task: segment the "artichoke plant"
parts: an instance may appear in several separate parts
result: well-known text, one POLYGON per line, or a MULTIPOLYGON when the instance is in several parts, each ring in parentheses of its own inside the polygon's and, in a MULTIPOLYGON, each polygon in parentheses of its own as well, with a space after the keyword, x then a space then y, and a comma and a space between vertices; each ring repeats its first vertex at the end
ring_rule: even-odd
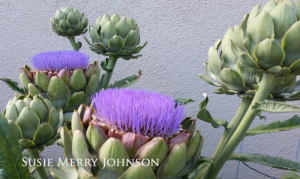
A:
POLYGON ((137 58, 142 55, 133 56, 138 53, 146 46, 147 42, 145 42, 143 46, 138 46, 140 42, 140 32, 139 27, 136 23, 132 18, 128 19, 124 16, 125 17, 120 18, 118 14, 115 14, 110 17, 108 14, 103 14, 105 15, 99 17, 96 21, 94 27, 90 27, 90 36, 92 40, 92 44, 85 38, 90 45, 90 49, 98 54, 102 54, 108 56, 112 55, 123 58, 123 59, 128 60, 131 58, 137 58))
POLYGON ((295 2, 288 0, 279 1, 271 0, 260 10, 259 4, 248 14, 244 18, 240 25, 229 29, 224 36, 221 45, 219 40, 209 51, 209 61, 205 66, 207 75, 218 82, 215 83, 205 76, 200 74, 200 77, 208 83, 219 87, 217 93, 234 94, 238 94, 244 98, 237 112, 226 129, 222 138, 213 156, 214 164, 210 164, 203 176, 204 179, 215 179, 225 163, 245 136, 247 131, 253 122, 255 118, 261 111, 274 112, 291 112, 285 109, 292 106, 284 102, 271 101, 265 100, 271 98, 284 101, 293 100, 299 100, 300 93, 299 88, 300 81, 296 81, 296 75, 300 75, 300 2, 296 0, 295 2), (221 49, 221 60, 221 64, 218 57, 219 46, 221 49), (251 97, 243 97, 246 95, 251 97), (259 110, 257 106, 261 107, 259 110))
POLYGON ((95 94, 93 101, 94 107, 87 107, 81 106, 78 111, 74 111, 72 118, 72 132, 65 127, 61 129, 61 139, 63 144, 66 160, 57 164, 58 169, 52 168, 50 173, 55 179, 74 178, 128 178, 132 179, 147 178, 174 178, 184 176, 193 170, 200 156, 203 143, 203 138, 198 130, 194 135, 196 121, 189 118, 184 119, 185 113, 185 108, 179 104, 175 109, 175 100, 165 95, 142 90, 124 89, 109 89, 95 94), (70 163, 74 163, 71 167, 70 163))
POLYGON ((52 145, 57 139, 59 133, 56 133, 61 126, 63 121, 63 113, 61 109, 58 110, 54 108, 49 100, 45 99, 40 95, 32 96, 30 95, 26 97, 22 95, 20 96, 16 95, 14 98, 9 101, 5 109, 4 116, 8 121, 15 135, 19 141, 19 146, 26 149, 31 148, 37 148, 41 149, 45 146, 52 145))
POLYGON ((52 105, 56 108, 63 108, 64 112, 73 112, 73 110, 78 108, 82 103, 91 104, 91 95, 97 91, 100 79, 100 68, 96 60, 93 64, 89 64, 89 57, 82 52, 74 51, 58 51, 56 52, 47 52, 38 54, 32 58, 31 62, 35 69, 32 69, 27 66, 21 69, 20 80, 23 87, 29 94, 34 95, 40 94, 51 101, 52 105))
POLYGON ((264 72, 271 73, 282 77, 276 83, 270 93, 275 99, 284 100, 298 100, 300 96, 299 88, 300 82, 296 82, 296 75, 300 74, 299 64, 300 66, 300 24, 299 20, 300 14, 300 2, 293 3, 288 0, 278 2, 276 1, 269 1, 263 9, 259 12, 259 5, 254 8, 251 13, 246 15, 240 25, 228 30, 221 41, 217 41, 214 47, 211 47, 209 51, 209 59, 205 66, 206 74, 211 78, 216 80, 216 84, 207 77, 201 74, 199 76, 205 81, 210 84, 218 87, 216 93, 247 95, 253 96, 263 75, 264 72), (218 55, 219 46, 221 49, 221 64, 218 55))
POLYGON ((50 18, 51 26, 52 24, 52 29, 57 35, 64 36, 77 36, 86 33, 87 31, 88 20, 83 13, 81 14, 78 10, 78 9, 66 6, 67 7, 62 7, 61 9, 56 11, 55 16, 54 18, 50 18))

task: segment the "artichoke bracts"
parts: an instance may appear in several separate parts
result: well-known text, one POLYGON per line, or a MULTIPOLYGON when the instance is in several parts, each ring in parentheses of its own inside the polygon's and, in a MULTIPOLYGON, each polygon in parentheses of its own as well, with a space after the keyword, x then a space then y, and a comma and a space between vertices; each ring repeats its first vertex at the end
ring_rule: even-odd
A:
POLYGON ((49 99, 55 108, 63 108, 64 112, 73 112, 73 110, 78 108, 82 103, 90 104, 91 100, 91 95, 95 93, 98 89, 100 78, 100 68, 96 60, 93 64, 88 64, 89 60, 88 56, 81 52, 75 51, 65 51, 59 52, 52 52, 40 53, 32 58, 32 63, 36 70, 31 69, 27 66, 21 69, 20 80, 22 85, 27 92, 32 95, 42 94, 45 98, 49 99))
POLYGON ((51 170, 52 177, 63 179, 66 175, 70 178, 128 178, 132 179, 145 178, 171 178, 180 177, 186 175, 193 170, 200 156, 203 143, 203 138, 198 130, 194 135, 196 121, 189 118, 184 119, 185 109, 179 104, 175 110, 175 100, 167 96, 142 90, 122 89, 109 89, 95 94, 94 101, 94 108, 81 106, 78 111, 74 112, 72 118, 72 132, 65 127, 61 129, 61 139, 67 160, 64 164, 58 163, 58 170, 53 168, 51 170), (92 161, 96 161, 96 165, 89 165, 79 164, 78 161, 92 161), (70 166, 75 160, 75 166, 70 166), (116 162, 114 166, 112 162, 116 162))
POLYGON ((62 7, 61 9, 56 11, 55 16, 55 18, 50 18, 51 26, 52 24, 52 29, 57 35, 64 36, 77 36, 86 33, 87 31, 88 20, 83 13, 81 14, 76 8, 72 8, 67 6, 66 7, 62 7))
POLYGON ((132 18, 128 19, 124 16, 125 17, 120 18, 118 14, 114 14, 110 18, 108 14, 103 14, 105 15, 99 17, 96 21, 94 27, 90 27, 89 32, 90 30, 90 36, 92 40, 92 44, 85 38, 90 45, 90 49, 98 54, 102 54, 108 56, 113 55, 118 58, 120 57, 128 61, 131 58, 137 58, 142 55, 136 55, 146 46, 147 42, 145 42, 143 46, 138 46, 140 42, 140 32, 139 27, 136 23, 132 18))
POLYGON ((209 59, 205 67, 207 75, 217 81, 216 83, 212 82, 209 78, 201 74, 200 77, 208 83, 219 87, 217 93, 233 94, 250 95, 254 95, 263 73, 272 73, 282 77, 277 82, 271 93, 273 97, 282 100, 296 100, 300 99, 299 88, 300 82, 296 82, 296 75, 300 74, 300 24, 299 20, 300 14, 300 4, 297 0, 294 4, 290 0, 280 1, 269 1, 263 9, 259 12, 259 5, 254 8, 251 13, 246 15, 244 19, 240 25, 229 29, 223 37, 222 44, 220 40, 209 50, 209 59), (222 63, 220 64, 218 54, 219 46, 222 51, 220 56, 222 63))
POLYGON ((33 149, 43 149, 43 146, 48 146, 53 144, 57 139, 59 135, 58 131, 63 123, 63 113, 62 108, 58 110, 54 108, 49 100, 45 99, 40 95, 32 96, 30 95, 26 97, 21 95, 22 96, 16 96, 9 101, 5 109, 4 116, 8 121, 10 125, 13 132, 19 141, 20 146, 26 149, 30 148, 33 149))

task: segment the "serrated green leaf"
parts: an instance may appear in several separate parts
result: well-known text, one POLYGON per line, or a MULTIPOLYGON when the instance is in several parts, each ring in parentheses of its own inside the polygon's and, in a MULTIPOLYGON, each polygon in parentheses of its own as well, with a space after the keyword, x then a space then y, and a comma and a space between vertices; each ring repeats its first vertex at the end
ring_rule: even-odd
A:
POLYGON ((299 117, 296 115, 291 118, 285 121, 278 121, 265 125, 266 124, 262 124, 258 126, 247 131, 246 136, 251 136, 261 134, 274 132, 283 131, 299 128, 300 128, 300 117, 299 117))
POLYGON ((0 171, 0 178, 7 178, 24 179, 28 179, 30 178, 30 174, 28 168, 29 167, 22 167, 23 162, 22 159, 23 158, 22 153, 22 149, 18 146, 18 142, 11 129, 6 119, 1 115, 0 116, 0 166, 1 170, 0 171))
POLYGON ((253 107, 254 110, 269 112, 274 113, 293 112, 298 112, 300 111, 300 107, 295 105, 290 104, 282 102, 270 101, 264 101, 262 102, 257 102, 253 107))
POLYGON ((300 172, 300 163, 299 163, 295 161, 284 159, 280 157, 273 157, 265 155, 261 155, 247 154, 242 153, 240 154, 232 154, 229 159, 230 160, 235 160, 243 162, 251 162, 260 164, 266 166, 279 169, 287 170, 296 171, 300 172))
POLYGON ((25 95, 25 93, 24 89, 22 89, 18 87, 18 83, 14 81, 10 80, 12 79, 4 78, 0 78, 0 80, 7 84, 13 91, 16 91, 24 95, 25 95))
POLYGON ((189 99, 185 98, 177 98, 179 99, 175 99, 175 104, 176 102, 175 109, 177 106, 179 102, 180 104, 181 105, 186 105, 186 104, 194 102, 194 100, 190 98, 189 99))
POLYGON ((125 88, 133 84, 139 80, 142 74, 142 72, 140 69, 139 74, 140 75, 132 75, 125 78, 121 80, 117 81, 116 81, 112 84, 107 87, 112 88, 125 88))
POLYGON ((223 127, 227 128, 228 121, 219 119, 215 119, 211 116, 209 112, 206 108, 207 105, 209 101, 207 96, 205 96, 205 99, 199 104, 200 110, 197 115, 197 118, 201 120, 206 122, 211 123, 211 124, 214 128, 218 128, 222 126, 225 126, 223 127))

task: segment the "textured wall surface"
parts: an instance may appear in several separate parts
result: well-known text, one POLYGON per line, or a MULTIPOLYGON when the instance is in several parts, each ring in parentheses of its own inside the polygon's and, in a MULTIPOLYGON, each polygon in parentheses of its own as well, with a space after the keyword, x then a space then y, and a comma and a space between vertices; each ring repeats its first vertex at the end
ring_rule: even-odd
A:
MULTIPOLYGON (((191 0, 187 1, 155 0, 149 1, 143 0, 139 1, 127 0, 103 1, 91 0, 32 0, 28 1, 6 0, 0 0, 0 25, 1 29, 0 38, 0 77, 11 78, 18 82, 19 68, 26 64, 30 64, 30 58, 40 52, 56 50, 72 49, 67 39, 58 36, 52 32, 49 19, 54 16, 56 10, 63 6, 67 5, 78 8, 80 12, 84 12, 89 20, 89 25, 93 25, 98 16, 107 13, 111 15, 116 12, 122 16, 133 17, 139 25, 141 30, 141 42, 148 41, 148 45, 142 51, 143 56, 136 60, 125 61, 120 59, 117 64, 113 77, 113 81, 132 74, 137 74, 138 70, 143 70, 144 74, 139 82, 132 87, 147 89, 165 93, 176 98, 181 97, 192 98, 197 102, 187 105, 187 114, 195 118, 198 110, 198 104, 203 98, 202 94, 207 93, 210 98, 210 103, 208 108, 215 118, 230 120, 238 108, 241 101, 238 97, 212 94, 213 87, 208 85, 199 78, 197 73, 205 73, 203 63, 207 61, 208 48, 213 45, 217 39, 221 39, 229 27, 240 23, 245 13, 249 13, 256 4, 266 4, 265 0, 251 0, 246 1, 236 0, 228 0, 220 1, 216 0, 206 1, 191 0)), ((243 152, 248 152, 282 157, 294 160, 296 155, 297 145, 300 129, 292 131, 261 135, 244 139, 243 152)), ((224 129, 214 129, 208 124, 198 121, 197 129, 202 131, 205 141, 202 154, 208 156, 212 156, 224 129)), ((0 109, 2 113, 8 100, 14 96, 10 88, 1 82, 0 109)), ((235 177, 237 162, 231 161, 226 163, 219 176, 226 179, 235 177)), ((51 157, 54 161, 63 156, 63 150, 55 145, 44 150, 43 157, 51 157)), ((238 178, 249 179, 265 177, 251 170, 245 166, 241 164, 238 178)), ((285 120, 293 114, 275 115, 266 114, 267 121, 256 119, 253 126, 278 120, 285 120)), ((76 39, 83 42, 82 51, 90 55, 90 59, 102 61, 106 58, 90 51, 82 36, 76 39)), ((270 175, 278 177, 284 172, 249 163, 250 165, 270 175)))

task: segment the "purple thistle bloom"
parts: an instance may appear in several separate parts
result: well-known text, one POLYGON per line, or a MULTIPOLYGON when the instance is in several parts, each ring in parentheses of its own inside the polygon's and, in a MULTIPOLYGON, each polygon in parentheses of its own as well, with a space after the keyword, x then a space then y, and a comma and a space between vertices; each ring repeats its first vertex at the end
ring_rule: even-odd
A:
POLYGON ((94 99, 95 117, 102 123, 109 125, 114 129, 126 132, 133 132, 137 134, 141 134, 146 136, 155 137, 159 136, 164 137, 170 137, 178 131, 185 116, 185 108, 179 104, 175 110, 175 100, 172 98, 162 94, 144 90, 126 89, 115 89, 108 89, 95 94, 94 99))
POLYGON ((32 64, 36 70, 41 71, 52 71, 50 72, 60 71, 61 69, 65 69, 69 71, 72 71, 78 68, 82 69, 87 67, 89 63, 89 56, 82 52, 76 51, 55 51, 51 52, 46 52, 40 53, 34 56, 31 60, 32 64))

